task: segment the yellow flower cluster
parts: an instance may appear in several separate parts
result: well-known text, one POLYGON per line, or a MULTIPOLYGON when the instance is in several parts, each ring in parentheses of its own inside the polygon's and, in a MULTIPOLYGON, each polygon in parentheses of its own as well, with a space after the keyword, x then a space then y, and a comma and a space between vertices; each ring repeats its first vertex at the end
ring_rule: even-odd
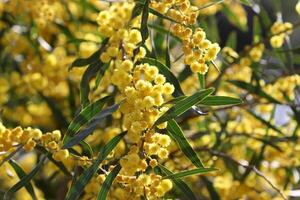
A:
POLYGON ((220 49, 219 45, 216 43, 211 43, 206 37, 206 33, 200 28, 193 29, 188 26, 196 23, 199 12, 197 7, 191 5, 189 0, 167 0, 165 1, 151 1, 150 6, 154 9, 166 15, 172 19, 173 19, 177 22, 171 26, 171 32, 176 36, 180 38, 183 44, 183 50, 185 57, 185 64, 190 66, 192 71, 195 73, 206 74, 208 70, 207 62, 210 62, 216 59, 216 57, 220 49))
POLYGON ((120 175, 117 177, 117 181, 124 184, 126 186, 123 188, 116 188, 113 197, 120 200, 125 199, 139 199, 141 198, 141 194, 145 194, 146 198, 150 200, 155 200, 159 199, 165 195, 165 193, 172 189, 173 185, 171 181, 168 179, 162 179, 162 177, 158 175, 153 174, 147 175, 149 174, 141 174, 137 179, 133 176, 130 177, 126 176, 120 175))
MULTIPOLYGON (((143 40, 136 24, 140 17, 131 20, 131 14, 134 4, 132 3, 115 3, 107 9, 100 12, 97 19, 100 34, 109 38, 109 41, 100 57, 101 61, 105 63, 110 62, 110 82, 119 89, 120 93, 116 100, 122 101, 119 111, 122 117, 122 127, 127 131, 126 140, 131 146, 125 156, 121 157, 120 162, 122 168, 120 173, 117 178, 117 182, 122 184, 124 188, 116 187, 114 190, 119 199, 129 198, 134 199, 139 198, 144 195, 149 199, 157 199, 157 197, 161 197, 172 188, 172 183, 168 180, 162 180, 161 176, 155 175, 152 171, 149 175, 146 171, 149 166, 153 168, 157 165, 157 160, 150 156, 157 156, 162 159, 167 158, 168 154, 167 148, 171 141, 169 136, 156 133, 152 128, 155 121, 160 115, 169 108, 162 106, 166 99, 169 99, 174 91, 174 86, 166 81, 166 78, 158 71, 157 67, 147 64, 137 64, 137 61, 144 57, 146 53, 145 49, 138 44, 143 40), (133 176, 139 171, 140 176, 133 176), (137 53, 133 51, 138 48, 137 53)), ((168 124, 164 123, 157 127, 163 129, 168 124)))
POLYGON ((55 130, 55 131, 44 134, 38 129, 34 129, 30 127, 23 129, 19 126, 13 129, 8 129, 0 122, 0 151, 7 152, 7 153, 11 152, 16 149, 17 146, 22 145, 25 151, 32 151, 37 144, 38 144, 44 147, 52 153, 53 153, 53 158, 58 161, 63 161, 69 157, 69 151, 65 149, 60 149, 61 143, 61 134, 59 130, 55 130))
POLYGON ((297 3, 295 8, 297 13, 300 15, 300 1, 297 2, 299 3, 297 3))
POLYGON ((2 77, 0 77, 0 106, 1 106, 6 103, 9 97, 8 90, 9 92, 10 87, 8 82, 6 78, 2 77))
POLYGON ((283 22, 276 21, 271 28, 271 32, 273 35, 270 40, 270 44, 275 48, 279 48, 283 46, 284 40, 287 35, 292 33, 293 25, 291 23, 287 22, 283 23, 283 22))
POLYGON ((19 14, 27 13, 32 19, 34 19, 37 25, 42 28, 45 28, 48 22, 53 21, 55 16, 55 1, 49 0, 41 0, 27 1, 17 0, 13 0, 11 1, 5 2, 4 7, 7 10, 16 15, 19 14))
MULTIPOLYGON (((109 44, 105 51, 101 54, 100 58, 102 62, 107 63, 112 59, 122 60, 125 55, 127 59, 131 59, 134 55, 133 51, 138 47, 137 44, 141 42, 142 38, 140 32, 136 29, 136 25, 138 21, 138 18, 131 20, 131 15, 134 4, 132 3, 123 3, 121 4, 114 4, 107 9, 100 12, 97 18, 97 22, 99 25, 99 30, 100 34, 104 36, 109 38, 109 44)), ((139 59, 145 56, 146 51, 143 47, 139 47, 139 54, 135 55, 135 59, 139 59)))

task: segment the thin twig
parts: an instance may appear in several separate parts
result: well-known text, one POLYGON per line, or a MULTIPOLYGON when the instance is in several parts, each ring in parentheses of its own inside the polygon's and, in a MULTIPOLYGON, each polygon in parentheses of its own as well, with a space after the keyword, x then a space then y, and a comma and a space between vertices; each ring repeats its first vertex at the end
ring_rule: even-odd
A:
POLYGON ((247 165, 243 164, 224 153, 216 151, 211 149, 205 148, 200 148, 196 150, 208 151, 211 154, 215 156, 218 156, 229 160, 242 167, 246 169, 250 169, 251 170, 255 173, 260 177, 264 179, 284 200, 288 200, 287 199, 280 189, 275 186, 265 175, 254 166, 252 165, 247 165))

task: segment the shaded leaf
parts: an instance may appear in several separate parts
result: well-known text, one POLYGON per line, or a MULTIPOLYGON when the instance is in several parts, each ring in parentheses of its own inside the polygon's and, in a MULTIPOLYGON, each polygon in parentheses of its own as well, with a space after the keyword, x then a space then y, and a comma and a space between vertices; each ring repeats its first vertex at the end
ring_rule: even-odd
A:
POLYGON ((100 56, 105 49, 106 47, 107 42, 108 44, 109 39, 107 38, 103 40, 100 48, 94 53, 89 57, 87 58, 80 58, 75 60, 69 68, 70 71, 73 67, 82 67, 93 63, 98 61, 100 56))
POLYGON ((165 179, 179 179, 193 175, 205 174, 211 172, 219 170, 215 168, 198 168, 196 169, 195 169, 183 171, 162 177, 165 179))
POLYGON ((46 158, 47 157, 42 157, 39 162, 31 172, 25 176, 22 177, 19 182, 18 182, 7 191, 4 196, 4 200, 9 200, 12 195, 20 189, 30 183, 31 180, 37 173, 41 168, 43 165, 46 158))
POLYGON ((205 75, 203 74, 198 73, 198 77, 200 86, 200 89, 205 89, 205 75))
POLYGON ((247 6, 252 6, 252 5, 249 0, 239 0, 241 3, 247 6))
POLYGON ((115 166, 113 170, 109 173, 102 185, 97 197, 98 200, 106 200, 107 195, 110 188, 114 180, 118 174, 121 169, 121 165, 116 165, 118 166, 115 166))
POLYGON ((66 176, 70 177, 72 176, 71 174, 62 162, 57 161, 53 159, 52 154, 43 147, 38 145, 35 148, 41 152, 45 155, 46 155, 49 161, 50 161, 60 169, 66 176))
POLYGON ((43 95, 44 94, 40 93, 39 94, 42 98, 47 104, 51 110, 57 123, 60 127, 64 128, 68 126, 68 122, 61 109, 59 108, 57 104, 53 99, 43 95))
POLYGON ((184 135, 183 131, 182 130, 179 126, 175 120, 171 120, 169 121, 168 122, 167 129, 169 134, 174 141, 176 141, 177 144, 181 150, 185 155, 196 167, 200 168, 204 168, 204 166, 202 162, 187 140, 187 139, 184 135))
POLYGON ((236 105, 241 104, 244 102, 240 99, 231 97, 223 96, 209 96, 203 100, 200 104, 202 105, 211 106, 219 106, 232 105, 236 105))
MULTIPOLYGON (((185 182, 179 179, 171 179, 174 184, 180 189, 185 197, 190 200, 197 200, 197 199, 193 192, 185 182)), ((162 172, 161 176, 162 175, 172 175, 174 174, 165 167, 161 165, 160 165, 156 168, 159 168, 162 172)))
POLYGON ((94 77, 101 66, 102 64, 102 62, 98 61, 96 63, 90 64, 84 73, 81 80, 80 85, 80 100, 82 108, 86 107, 89 103, 89 99, 88 96, 90 91, 90 87, 89 84, 90 80, 94 77))
MULTIPOLYGON (((15 160, 11 159, 10 161, 9 159, 9 163, 13 168, 20 179, 21 179, 27 175, 23 169, 19 165, 15 160)), ((26 189, 30 195, 34 200, 38 199, 37 198, 34 191, 32 184, 29 181, 25 186, 26 189)))
POLYGON ((238 87, 247 91, 252 94, 254 94, 258 96, 262 97, 270 101, 271 103, 280 104, 280 102, 271 96, 266 93, 260 88, 256 86, 254 86, 250 84, 243 81, 236 80, 235 80, 228 81, 228 82, 238 87))
POLYGON ((66 149, 78 144, 88 136, 94 131, 101 120, 106 117, 110 115, 118 109, 119 105, 120 104, 116 104, 114 105, 102 110, 90 123, 88 126, 73 137, 67 140, 65 144, 64 144, 62 148, 65 149, 66 149))
POLYGON ((85 186, 86 186, 97 171, 99 166, 101 163, 109 154, 116 146, 124 136, 127 132, 122 132, 122 133, 116 136, 112 139, 101 149, 99 154, 97 158, 91 166, 85 170, 84 171, 78 178, 71 187, 65 199, 66 200, 74 200, 78 199, 84 190, 85 186))
MULTIPOLYGON (((103 98, 98 100, 95 102, 90 104, 83 109, 72 121, 69 126, 65 135, 66 137, 68 136, 72 136, 83 126, 92 120, 102 109, 104 105, 108 102, 112 100, 112 96, 107 96, 103 98)), ((64 144, 66 140, 64 138, 64 144)))
POLYGON ((149 10, 149 1, 151 0, 145 0, 144 6, 143 7, 141 23, 141 29, 142 43, 144 43, 149 36, 148 24, 149 10))
POLYGON ((275 126, 273 125, 269 122, 256 114, 250 110, 247 110, 249 114, 256 118, 258 120, 262 123, 266 125, 268 127, 281 134, 284 135, 284 133, 275 126))
POLYGON ((0 164, 0 167, 6 162, 12 158, 15 154, 22 150, 23 145, 19 145, 17 149, 9 154, 9 155, 2 160, 0 164))

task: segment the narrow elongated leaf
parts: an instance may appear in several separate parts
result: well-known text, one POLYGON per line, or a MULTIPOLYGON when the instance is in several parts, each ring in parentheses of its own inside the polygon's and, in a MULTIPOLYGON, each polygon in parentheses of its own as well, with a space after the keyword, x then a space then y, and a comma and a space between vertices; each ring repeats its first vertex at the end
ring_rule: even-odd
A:
POLYGON ((6 157, 1 161, 0 166, 0 167, 6 162, 12 158, 15 154, 22 150, 23 145, 19 145, 16 150, 12 152, 6 157))
POLYGON ((205 75, 198 73, 198 77, 200 86, 200 89, 205 89, 205 75))
POLYGON ((216 5, 224 2, 224 0, 217 0, 217 1, 209 3, 205 5, 198 8, 197 10, 200 11, 204 9, 208 8, 212 6, 216 6, 216 5))
MULTIPOLYGON (((10 161, 9 159, 9 163, 13 168, 20 179, 21 179, 27 175, 23 169, 19 165, 15 160, 11 159, 10 161)), ((29 181, 25 186, 26 189, 30 195, 34 200, 38 199, 37 198, 34 191, 32 184, 29 181)))
POLYGON ((41 168, 43 165, 46 158, 46 156, 44 157, 42 157, 39 162, 31 172, 25 176, 22 177, 19 182, 18 182, 7 191, 4 196, 4 200, 9 200, 13 194, 23 187, 29 183, 30 183, 31 180, 37 173, 41 168))
POLYGON ((280 102, 271 96, 264 92, 261 88, 257 87, 254 86, 248 83, 241 81, 235 80, 231 80, 233 81, 227 81, 230 83, 236 86, 249 92, 249 93, 257 95, 264 98, 268 100, 272 103, 280 104, 280 102))
POLYGON ((232 105, 236 105, 241 104, 244 102, 240 99, 231 97, 223 96, 209 96, 203 100, 200 104, 202 105, 211 106, 219 106, 232 105))
POLYGON ((89 66, 84 73, 81 80, 80 85, 80 99, 81 105, 83 108, 87 106, 89 103, 88 94, 89 96, 90 88, 89 83, 92 78, 94 77, 101 66, 102 64, 102 62, 98 61, 96 62, 89 65, 89 66))
POLYGON ((164 15, 157 11, 151 8, 149 8, 149 12, 154 15, 156 15, 156 16, 161 18, 164 19, 168 20, 175 23, 179 23, 178 22, 171 18, 166 15, 164 15))
POLYGON ((106 47, 107 42, 108 44, 109 39, 107 38, 105 39, 104 39, 100 48, 94 53, 89 57, 87 58, 80 58, 75 60, 72 64, 69 69, 70 70, 74 67, 82 67, 93 63, 98 61, 100 56, 105 49, 106 47))
POLYGON ((167 35, 166 42, 166 46, 167 44, 166 48, 166 52, 165 56, 166 66, 169 68, 171 68, 170 52, 169 42, 170 34, 170 30, 167 35))
POLYGON ((252 6, 252 5, 249 0, 240 0, 241 3, 247 6, 252 6))
POLYGON ((250 115, 251 115, 261 122, 265 125, 277 132, 283 135, 285 134, 279 129, 275 126, 271 124, 271 123, 259 116, 253 112, 249 110, 247 110, 250 115))
POLYGON ((228 19, 231 23, 238 27, 240 30, 244 31, 244 32, 248 30, 247 24, 245 24, 241 23, 240 19, 237 17, 236 16, 232 10, 228 5, 224 4, 223 5, 222 13, 224 13, 224 14, 228 19))
POLYGON ((109 67, 110 66, 110 62, 108 63, 106 63, 102 65, 104 66, 99 69, 97 74, 96 77, 95 85, 93 89, 95 91, 99 86, 104 75, 104 74, 109 67))
POLYGON ((109 107, 103 110, 99 113, 97 115, 90 123, 88 126, 73 137, 67 140, 65 144, 63 146, 64 149, 66 149, 78 144, 82 141, 95 130, 99 122, 106 117, 110 115, 118 109, 119 105, 120 104, 116 104, 114 105, 109 107))
POLYGON ((143 9, 144 2, 137 2, 135 5, 135 6, 132 11, 131 18, 132 19, 133 19, 138 16, 142 13, 143 9))
POLYGON ((165 179, 179 179, 189 176, 194 175, 205 174, 211 172, 219 170, 215 168, 199 168, 195 169, 183 171, 162 177, 165 179))
MULTIPOLYGON (((197 199, 193 192, 185 182, 179 179, 171 179, 174 184, 175 184, 177 188, 178 187, 186 198, 186 199, 193 200, 197 200, 197 199)), ((163 173, 159 175, 164 175, 169 176, 167 175, 172 175, 174 174, 165 167, 161 165, 158 166, 158 167, 162 172, 163 173)))
POLYGON ((202 177, 201 177, 206 186, 207 189, 210 196, 210 199, 216 200, 220 200, 220 197, 218 193, 214 187, 213 183, 204 176, 202 177))
POLYGON ((149 58, 145 58, 141 61, 144 63, 148 63, 155 66, 159 69, 159 72, 165 76, 167 81, 174 85, 175 89, 174 94, 172 94, 176 97, 184 95, 179 82, 175 76, 170 70, 170 69, 159 61, 155 59, 149 58))
POLYGON ((145 3, 143 7, 141 23, 141 29, 142 43, 144 43, 149 36, 148 24, 149 10, 149 1, 151 0, 145 0, 145 3))
POLYGON ((114 167, 114 168, 108 175, 103 183, 103 184, 98 194, 97 199, 98 200, 106 200, 108 192, 114 180, 118 174, 121 169, 121 165, 118 165, 114 167))
POLYGON ((204 166, 202 162, 187 140, 187 139, 184 135, 183 131, 182 130, 179 126, 175 120, 171 120, 169 121, 168 122, 167 129, 169 134, 173 140, 175 140, 177 144, 181 150, 185 155, 196 167, 200 168, 204 168, 204 166))
POLYGON ((57 123, 60 127, 65 128, 68 126, 68 122, 62 111, 58 105, 57 105, 53 99, 46 96, 45 96, 40 92, 39 94, 43 100, 47 103, 48 106, 51 110, 57 123))
POLYGON ((98 100, 95 102, 90 104, 83 109, 73 120, 70 124, 67 131, 65 135, 69 136, 73 136, 79 129, 87 123, 91 121, 102 109, 104 105, 112 99, 112 96, 107 96, 103 98, 98 100))
POLYGON ((91 166, 85 170, 84 171, 78 178, 71 187, 69 191, 65 200, 75 200, 79 198, 88 182, 90 181, 93 176, 97 171, 100 164, 109 154, 116 146, 124 136, 127 132, 122 132, 122 133, 116 136, 107 143, 101 150, 97 158, 91 166))
POLYGON ((188 110, 193 106, 200 103, 203 100, 213 92, 215 90, 212 88, 208 88, 210 89, 207 89, 199 91, 192 95, 183 99, 175 104, 156 121, 154 125, 160 124, 166 121, 168 121, 177 117, 184 113, 184 112, 188 110))
POLYGON ((68 177, 72 177, 71 173, 68 170, 63 163, 58 161, 54 160, 51 153, 47 151, 44 147, 37 145, 35 148, 42 153, 47 156, 48 160, 52 162, 55 165, 68 177))
POLYGON ((86 155, 90 158, 94 157, 93 156, 93 151, 90 145, 84 141, 82 141, 80 142, 80 146, 81 146, 83 151, 82 155, 86 155))

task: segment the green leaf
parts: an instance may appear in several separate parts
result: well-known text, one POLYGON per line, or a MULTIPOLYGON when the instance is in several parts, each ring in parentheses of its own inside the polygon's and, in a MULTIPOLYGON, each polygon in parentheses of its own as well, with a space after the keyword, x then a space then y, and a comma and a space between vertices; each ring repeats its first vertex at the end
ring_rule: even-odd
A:
POLYGON ((132 11, 131 18, 132 19, 133 19, 141 14, 143 10, 143 4, 144 6, 143 2, 139 3, 138 1, 135 5, 135 6, 132 11))
POLYGON ((143 64, 144 63, 148 63, 155 66, 159 69, 159 72, 165 76, 167 81, 168 82, 174 85, 175 89, 174 94, 172 94, 176 97, 184 95, 179 82, 172 72, 170 71, 168 67, 163 64, 159 61, 155 59, 149 58, 145 57, 147 58, 142 59, 143 64))
POLYGON ((243 81, 236 80, 235 80, 228 81, 228 82, 238 87, 247 91, 252 94, 262 97, 268 100, 272 103, 278 104, 282 104, 280 102, 269 95, 263 91, 260 87, 254 86, 250 84, 243 81))
POLYGON ((175 40, 178 42, 182 42, 180 41, 182 40, 167 30, 162 26, 152 23, 149 23, 148 26, 152 29, 153 29, 162 34, 166 34, 170 33, 170 36, 175 40))
POLYGON ((89 157, 90 158, 94 157, 93 156, 93 151, 90 145, 84 141, 81 141, 80 143, 80 147, 81 146, 83 151, 82 155, 85 155, 89 157))
POLYGON ((224 2, 224 0, 217 0, 219 1, 212 2, 202 6, 197 9, 199 11, 200 11, 204 9, 208 8, 212 6, 215 6, 216 5, 224 2))
POLYGON ((46 158, 46 156, 45 156, 41 158, 39 162, 31 172, 27 175, 22 177, 19 182, 18 182, 7 191, 4 196, 4 200, 9 200, 12 195, 20 189, 30 183, 31 180, 37 173, 41 168, 43 165, 46 158))
POLYGON ((102 109, 104 105, 108 102, 112 100, 112 96, 107 96, 103 98, 98 100, 95 102, 90 104, 83 109, 72 121, 69 126, 65 135, 64 141, 64 145, 66 141, 65 137, 66 139, 68 136, 72 136, 83 126, 92 120, 102 109))
POLYGON ((252 6, 252 2, 251 4, 249 0, 239 0, 241 3, 247 6, 252 6))
POLYGON ((198 77, 200 86, 200 89, 205 89, 205 75, 198 73, 198 77))
POLYGON ((78 144, 82 141, 95 130, 100 121, 104 118, 110 115, 114 112, 119 108, 119 104, 115 104, 115 105, 109 107, 105 109, 104 109, 99 113, 97 115, 89 124, 88 126, 73 137, 69 139, 68 138, 65 144, 64 144, 62 148, 65 149, 70 148, 73 146, 78 144))
POLYGON ((109 39, 107 38, 105 39, 104 39, 100 48, 94 53, 89 57, 87 58, 80 58, 75 60, 69 68, 70 71, 73 67, 81 67, 94 63, 98 61, 101 54, 102 54, 106 47, 107 42, 108 44, 109 39))
POLYGON ((199 168, 195 169, 183 171, 162 177, 165 179, 179 179, 189 176, 194 175, 205 174, 211 172, 219 170, 215 168, 199 168))
POLYGON ((82 108, 86 107, 89 103, 89 99, 88 96, 90 91, 90 87, 89 84, 90 80, 94 77, 99 69, 103 63, 101 61, 97 61, 97 62, 90 64, 84 73, 81 80, 80 85, 80 100, 82 108))
POLYGON ((141 29, 142 43, 144 43, 149 36, 148 24, 149 10, 149 1, 151 0, 145 0, 145 3, 143 7, 141 23, 141 29))
POLYGON ((245 32, 249 29, 248 28, 245 24, 241 24, 240 20, 236 15, 228 5, 224 4, 223 3, 223 7, 222 11, 226 17, 227 17, 229 21, 241 30, 245 32))
POLYGON ((232 32, 230 33, 226 42, 226 47, 231 47, 232 49, 236 49, 237 45, 237 32, 233 31, 235 32, 232 32))
MULTIPOLYGON (((193 192, 185 182, 179 179, 171 179, 174 184, 181 190, 183 194, 186 198, 186 199, 193 200, 197 200, 197 199, 193 192)), ((158 168, 163 172, 162 175, 172 175, 174 174, 165 167, 161 165, 159 165, 158 168)))
POLYGON ((202 90, 197 92, 190 96, 185 98, 182 100, 176 103, 155 122, 154 126, 170 120, 175 118, 191 108, 193 106, 198 104, 202 101, 208 96, 212 93, 213 93, 214 89, 213 88, 209 88, 209 89, 202 90))
POLYGON ((185 155, 196 167, 200 168, 204 168, 204 166, 202 162, 195 151, 193 149, 189 143, 182 130, 179 126, 175 120, 172 120, 168 121, 167 129, 169 134, 173 140, 175 140, 177 144, 181 150, 185 155))
POLYGON ((9 155, 2 160, 0 164, 0 167, 6 162, 11 159, 14 155, 22 150, 23 146, 24 145, 19 145, 17 149, 9 154, 9 155))
POLYGON ((166 42, 166 51, 165 58, 166 66, 169 68, 171 68, 170 52, 169 42, 170 32, 170 30, 167 35, 166 42))
POLYGON ((38 145, 35 148, 39 151, 45 155, 46 155, 49 160, 50 161, 55 165, 68 177, 72 177, 71 173, 68 170, 62 162, 57 161, 53 159, 52 154, 43 147, 38 145))
MULTIPOLYGON (((27 175, 23 169, 19 165, 15 160, 11 159, 10 161, 9 159, 9 163, 13 168, 20 179, 21 179, 27 175)), ((31 183, 29 181, 25 186, 26 189, 30 195, 34 200, 38 199, 37 198, 35 194, 34 189, 31 183)))
POLYGON ((240 99, 231 97, 223 96, 209 96, 203 100, 200 104, 202 105, 211 106, 219 106, 232 105, 236 105, 241 104, 244 102, 240 99))
POLYGON ((45 96, 40 92, 39 94, 43 100, 47 103, 48 106, 51 110, 58 125, 62 128, 66 128, 68 126, 68 122, 61 109, 53 99, 49 97, 45 96))
POLYGON ((109 154, 116 146, 124 136, 127 132, 122 132, 122 133, 116 136, 112 139, 101 149, 99 154, 97 158, 94 163, 81 174, 76 181, 71 187, 65 199, 66 200, 77 200, 84 190, 85 186, 86 186, 97 171, 99 166, 101 163, 109 154))
POLYGON ((99 86, 104 75, 106 71, 109 67, 110 65, 110 61, 109 63, 105 63, 98 71, 97 75, 96 76, 95 86, 94 86, 93 90, 96 90, 99 86))
POLYGON ((149 12, 154 15, 156 15, 156 16, 161 18, 164 19, 168 20, 175 23, 180 23, 171 18, 165 15, 164 15, 157 11, 151 8, 149 8, 149 12))
POLYGON ((108 192, 114 180, 118 174, 121 169, 121 165, 116 165, 118 166, 115 166, 113 170, 109 173, 102 185, 101 189, 100 190, 97 197, 97 200, 106 200, 108 192))
POLYGON ((275 131, 283 135, 285 134, 279 129, 275 126, 273 125, 269 122, 256 114, 250 110, 247 110, 247 112, 262 123, 275 131))

